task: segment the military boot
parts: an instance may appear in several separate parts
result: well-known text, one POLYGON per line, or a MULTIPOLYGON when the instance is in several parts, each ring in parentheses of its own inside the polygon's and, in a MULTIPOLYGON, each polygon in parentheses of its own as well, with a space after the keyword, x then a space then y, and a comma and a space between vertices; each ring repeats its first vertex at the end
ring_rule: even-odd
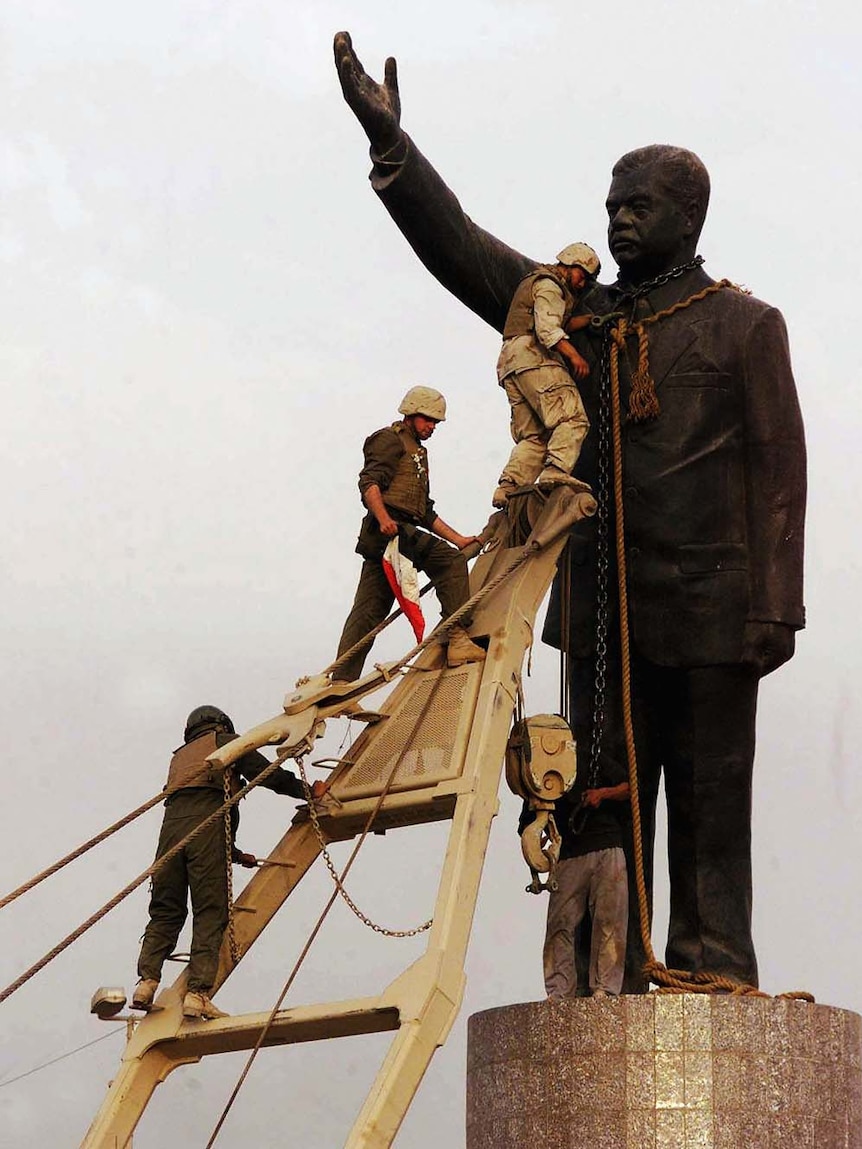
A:
POLYGON ((447 664, 450 668, 469 663, 480 662, 486 660, 486 651, 480 646, 473 642, 466 630, 460 626, 455 626, 450 633, 447 652, 447 664))
POLYGON ((592 493, 590 485, 576 478, 556 466, 550 465, 545 467, 536 480, 536 486, 545 489, 560 485, 565 485, 586 493, 592 493))
POLYGON ((216 1007, 207 993, 203 991, 189 991, 184 995, 183 1006, 183 1016, 192 1019, 210 1020, 230 1016, 225 1012, 216 1007))
POLYGON ((492 506, 498 509, 504 509, 513 491, 517 489, 517 485, 512 480, 506 479, 501 479, 492 497, 492 506))
POLYGON ((141 979, 136 985, 132 995, 131 1008, 145 1011, 149 1011, 152 1006, 156 992, 159 986, 159 981, 154 979, 141 979))

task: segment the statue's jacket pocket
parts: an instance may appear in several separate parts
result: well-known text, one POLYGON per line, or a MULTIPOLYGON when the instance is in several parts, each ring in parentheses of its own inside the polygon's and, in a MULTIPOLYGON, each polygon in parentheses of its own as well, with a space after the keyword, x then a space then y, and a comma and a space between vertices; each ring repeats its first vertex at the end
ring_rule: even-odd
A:
POLYGON ((715 542, 699 544, 685 544, 679 547, 678 556, 679 569, 682 574, 706 574, 747 570, 748 562, 747 549, 743 543, 715 542))

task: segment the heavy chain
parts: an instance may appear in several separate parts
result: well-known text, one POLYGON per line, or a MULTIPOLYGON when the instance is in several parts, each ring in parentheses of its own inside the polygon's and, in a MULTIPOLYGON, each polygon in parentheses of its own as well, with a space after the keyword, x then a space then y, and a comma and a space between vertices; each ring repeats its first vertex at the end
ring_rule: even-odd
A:
POLYGON ((571 619, 572 567, 572 556, 571 539, 569 539, 561 557, 558 567, 560 613, 560 682, 559 713, 571 727, 571 707, 570 698, 571 664, 570 659, 571 619))
MULTIPOLYGON (((224 811, 224 827, 226 866, 226 876, 228 919, 227 932, 231 959, 234 964, 238 963, 242 955, 236 938, 233 891, 232 861, 233 845, 232 822, 232 807, 226 805, 224 811)), ((231 801, 231 767, 226 767, 223 772, 223 788, 225 804, 231 801)))
MULTIPOLYGON (((612 323, 602 323, 604 337, 602 349, 598 398, 598 426, 597 430, 598 476, 596 495, 598 506, 596 517, 597 561, 596 618, 596 642, 593 715, 587 788, 595 787, 598 781, 601 744, 604 730, 607 669, 609 609, 608 605, 610 525, 609 502, 611 491, 610 476, 612 452, 611 435, 611 405, 614 400, 611 385, 611 366, 613 331, 612 323)), ((699 266, 705 261, 698 255, 694 260, 676 267, 636 288, 631 295, 633 299, 699 266)), ((688 306, 690 299, 674 308, 688 306)), ((723 281, 714 288, 719 289, 727 281, 723 281)), ((691 299, 700 298, 703 292, 691 299)))
POLYGON ((620 287, 621 294, 627 299, 636 299, 656 288, 665 284, 700 266, 705 262, 703 257, 699 255, 692 260, 684 264, 680 264, 648 281, 639 284, 629 289, 620 287))
POLYGON ((432 918, 420 926, 404 931, 392 930, 375 923, 359 908, 349 895, 340 878, 327 847, 326 841, 321 828, 310 786, 307 779, 303 757, 298 757, 297 761, 311 821, 324 861, 336 888, 339 894, 356 917, 368 928, 384 936, 394 938, 406 938, 416 936, 429 930, 434 922, 432 918))
POLYGON ((598 403, 597 451, 598 461, 596 529, 597 563, 594 699, 587 789, 595 788, 598 781, 601 746, 604 729, 607 673, 608 635, 609 525, 610 459, 611 453, 610 424, 610 340, 605 338, 602 351, 598 403))

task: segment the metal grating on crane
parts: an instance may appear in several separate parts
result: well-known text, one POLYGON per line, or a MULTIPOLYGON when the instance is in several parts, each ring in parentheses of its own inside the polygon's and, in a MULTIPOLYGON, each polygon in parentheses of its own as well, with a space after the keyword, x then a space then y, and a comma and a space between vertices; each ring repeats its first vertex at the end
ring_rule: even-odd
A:
POLYGON ((462 756, 453 761, 453 748, 458 742, 459 730, 469 730, 481 676, 481 663, 453 669, 415 672, 405 683, 406 690, 388 719, 370 732, 363 750, 340 784, 341 800, 379 794, 397 763, 397 771, 390 790, 401 791, 431 786, 459 777, 463 764, 462 756))

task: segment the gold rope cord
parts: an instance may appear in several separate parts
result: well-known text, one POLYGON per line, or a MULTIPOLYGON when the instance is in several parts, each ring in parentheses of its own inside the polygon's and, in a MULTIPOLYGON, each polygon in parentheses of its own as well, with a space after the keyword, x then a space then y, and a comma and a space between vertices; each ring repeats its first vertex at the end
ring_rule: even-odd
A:
MULTIPOLYGON (((194 839, 215 823, 224 814, 224 805, 220 807, 202 821, 188 834, 162 855, 149 867, 129 883, 97 911, 8 986, 0 992, 0 1004, 10 996, 93 926, 159 869, 170 861, 194 839)), ((281 764, 277 758, 259 773, 256 778, 250 781, 229 800, 228 806, 234 806, 254 788, 261 784, 281 764)))
POLYGON ((687 298, 653 315, 633 323, 621 318, 612 329, 612 355, 619 355, 619 349, 625 347, 625 340, 630 335, 636 335, 638 342, 638 352, 637 365, 631 376, 631 386, 629 404, 629 417, 635 422, 643 422, 657 417, 661 411, 653 380, 649 372, 649 353, 647 327, 680 311, 724 288, 742 290, 727 279, 722 279, 687 298))
MULTIPOLYGON (((614 503, 616 515, 615 536, 618 580, 623 717, 629 776, 635 871, 641 939, 646 959, 643 971, 646 977, 660 987, 658 992, 685 993, 728 993, 734 995, 768 997, 772 996, 752 985, 738 982, 705 970, 696 973, 668 968, 656 959, 651 940, 651 925, 643 862, 643 850, 637 763, 631 704, 631 664, 624 519, 621 416, 620 411, 619 350, 624 343, 628 327, 622 319, 611 332, 610 355, 610 390, 614 503)), ((722 288, 736 286, 727 280, 723 280, 634 326, 640 341, 643 327, 676 313, 722 288)), ((814 1002, 814 996, 805 991, 790 991, 776 996, 814 1002)))

